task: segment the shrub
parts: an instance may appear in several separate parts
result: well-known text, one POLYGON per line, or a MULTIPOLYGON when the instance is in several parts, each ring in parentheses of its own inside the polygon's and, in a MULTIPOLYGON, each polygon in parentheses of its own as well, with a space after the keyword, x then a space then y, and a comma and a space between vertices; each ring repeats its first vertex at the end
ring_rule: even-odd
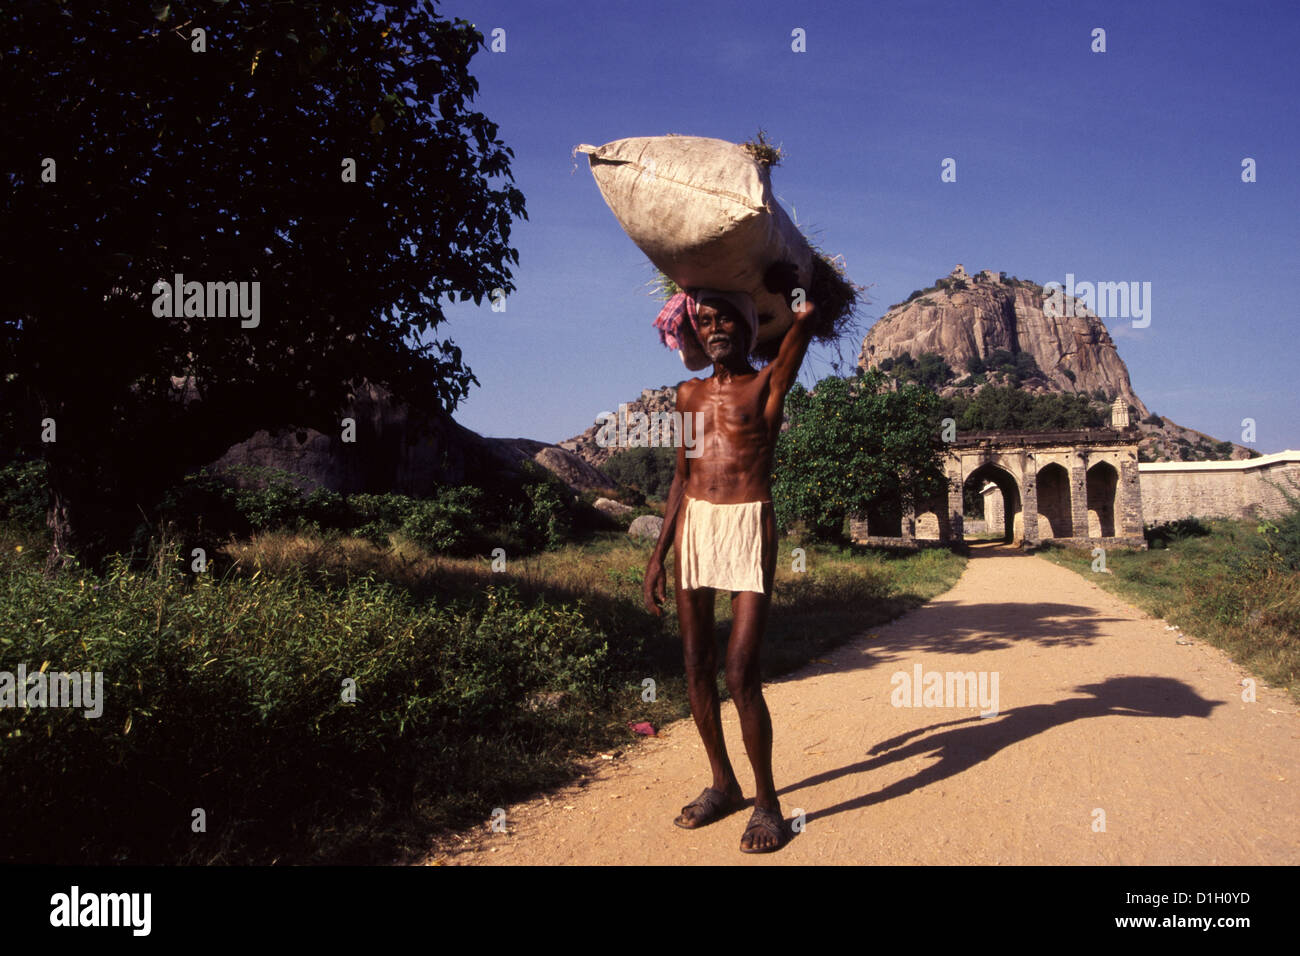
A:
POLYGON ((44 460, 21 460, 11 462, 0 468, 0 520, 6 520, 25 527, 34 528, 44 526, 48 507, 48 486, 46 480, 46 466, 44 460))
POLYGON ((478 531, 483 522, 482 508, 483 492, 474 486, 460 486, 446 489, 433 499, 415 502, 408 512, 401 526, 402 533, 411 541, 429 552, 465 555, 477 552, 481 541, 478 531))
POLYGON ((538 534, 541 543, 547 548, 556 548, 570 537, 573 522, 570 503, 567 495, 550 482, 539 482, 528 486, 527 491, 530 504, 530 525, 538 534))
POLYGON ((264 531, 284 527, 295 527, 303 513, 304 503, 304 493, 295 485, 288 482, 274 481, 259 489, 237 489, 234 493, 235 506, 238 512, 254 531, 264 531))
POLYGON ((1179 542, 1189 538, 1205 536, 1211 534, 1211 528, 1202 520, 1193 516, 1146 527, 1144 532, 1149 548, 1165 548, 1172 542, 1179 542))
POLYGON ((1289 510, 1275 519, 1262 521, 1257 529, 1263 547, 1276 564, 1291 571, 1300 571, 1300 494, 1300 490, 1292 479, 1292 489, 1288 490, 1274 483, 1274 487, 1281 493, 1287 502, 1289 510))
POLYGON ((418 504, 416 500, 404 495, 393 493, 375 494, 360 493, 347 496, 346 503, 350 513, 350 527, 354 534, 378 546, 386 546, 390 534, 401 528, 418 504))
POLYGON ((504 765, 518 767, 590 724, 589 712, 612 694, 607 638, 576 608, 543 602, 525 605, 511 592, 489 588, 472 602, 445 606, 417 604, 389 585, 364 576, 337 590, 321 590, 302 576, 214 579, 205 576, 189 586, 179 574, 140 575, 119 561, 105 577, 63 573, 47 581, 37 561, 5 554, 0 604, 0 670, 49 661, 49 670, 101 672, 103 716, 91 720, 72 708, 0 709, 0 762, 24 771, 0 775, 0 801, 7 808, 0 829, 7 860, 58 863, 258 862, 377 861, 395 851, 370 839, 351 847, 344 835, 362 819, 376 828, 422 799, 453 797, 481 805, 480 793, 497 790, 504 765), (181 794, 200 795, 209 818, 224 821, 211 840, 194 840, 188 825, 175 823, 181 794), (532 712, 526 701, 540 691, 570 695, 572 704, 532 712), (356 704, 341 699, 346 679, 354 682, 356 704))
POLYGON ((955 375, 941 355, 937 353, 922 353, 916 360, 906 351, 892 359, 886 358, 879 365, 880 371, 889 372, 901 383, 913 382, 932 389, 936 389, 951 380, 955 375))
POLYGON ((638 490, 648 497, 663 499, 667 497, 675 473, 677 454, 676 449, 664 447, 642 447, 623 450, 610 457, 600 469, 621 484, 638 490))

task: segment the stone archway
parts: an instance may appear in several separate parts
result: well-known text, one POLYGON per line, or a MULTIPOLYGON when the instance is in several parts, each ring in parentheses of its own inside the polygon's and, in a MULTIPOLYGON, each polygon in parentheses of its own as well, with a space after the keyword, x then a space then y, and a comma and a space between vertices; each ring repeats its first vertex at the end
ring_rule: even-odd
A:
POLYGON ((985 517, 987 527, 1001 527, 1005 544, 1023 535, 1023 527, 1017 533, 1017 517, 1021 515, 1022 509, 1020 489, 1013 475, 1002 466, 991 462, 986 462, 972 471, 963 482, 963 489, 973 485, 976 490, 981 489, 989 482, 996 485, 1001 494, 986 496, 986 506, 991 505, 995 510, 991 513, 987 511, 985 517))
POLYGON ((938 541, 943 538, 940 518, 938 512, 934 510, 926 510, 917 514, 915 520, 915 539, 920 540, 927 540, 938 541))
POLYGON ((1071 498, 1070 477, 1063 465, 1051 462, 1037 472, 1037 506, 1039 521, 1039 538, 1066 538, 1074 536, 1071 498))
POLYGON ((866 513, 867 533, 873 537, 882 537, 901 538, 903 534, 903 508, 901 495, 896 492, 878 497, 869 505, 866 513))
POLYGON ((966 526, 995 534, 1005 542, 1035 546, 1042 540, 1100 544, 1107 546, 1144 548, 1141 489, 1138 478, 1137 446, 1142 436, 1135 427, 1124 429, 1085 429, 1073 431, 971 433, 949 443, 944 468, 947 484, 946 499, 910 501, 877 499, 849 523, 853 540, 866 544, 915 547, 936 541, 947 543, 962 542, 966 526))
POLYGON ((1088 536, 1093 537, 1113 537, 1115 533, 1115 508, 1119 477, 1117 471, 1109 462, 1101 461, 1087 470, 1086 491, 1088 515, 1088 536))

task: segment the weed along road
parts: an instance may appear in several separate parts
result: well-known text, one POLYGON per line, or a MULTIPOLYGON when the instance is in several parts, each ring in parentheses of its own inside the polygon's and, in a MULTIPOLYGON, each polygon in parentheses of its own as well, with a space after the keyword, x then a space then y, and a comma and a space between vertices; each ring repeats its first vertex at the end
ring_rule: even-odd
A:
MULTIPOLYGON (((862 635, 765 690, 775 729, 774 767, 782 808, 799 830, 789 845, 773 855, 747 855, 738 851, 747 809, 697 831, 678 829, 672 820, 708 781, 708 764, 691 721, 677 722, 608 760, 596 759, 583 783, 505 809, 504 832, 483 828, 426 861, 452 864, 1300 864, 1300 726, 1296 707, 1283 691, 1260 685, 1252 702, 1243 701, 1243 671, 1219 650, 1170 629, 1068 569, 1006 547, 977 547, 958 585, 923 607, 862 635)), ((735 708, 722 706, 729 751, 744 765, 735 708)), ((741 774, 747 798, 753 781, 741 774)))

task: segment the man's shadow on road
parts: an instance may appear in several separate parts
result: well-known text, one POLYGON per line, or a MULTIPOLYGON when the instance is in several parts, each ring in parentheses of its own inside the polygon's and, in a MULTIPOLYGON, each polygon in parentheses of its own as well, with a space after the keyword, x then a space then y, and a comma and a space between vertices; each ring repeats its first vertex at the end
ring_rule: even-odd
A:
POLYGON ((1164 677, 1118 677, 1074 689, 1090 696, 1016 708, 997 717, 969 717, 913 730, 871 747, 873 758, 809 777, 780 789, 782 795, 853 774, 866 774, 911 757, 930 755, 937 758, 933 764, 878 791, 805 814, 805 822, 885 802, 960 773, 1012 745, 1053 727, 1083 719, 1112 716, 1170 718, 1190 716, 1205 718, 1224 702, 1202 699, 1184 682, 1164 677))

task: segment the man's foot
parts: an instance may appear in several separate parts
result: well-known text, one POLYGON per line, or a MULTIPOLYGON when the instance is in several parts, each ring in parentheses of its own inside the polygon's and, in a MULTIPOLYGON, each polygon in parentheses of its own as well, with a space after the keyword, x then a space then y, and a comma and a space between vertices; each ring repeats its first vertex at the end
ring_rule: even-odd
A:
POLYGON ((699 828, 723 818, 743 806, 744 798, 738 789, 729 793, 709 787, 704 790, 699 797, 682 808, 682 813, 673 821, 677 826, 687 829, 699 828))
POLYGON ((789 827, 779 811, 756 807, 741 840, 741 851, 748 853, 759 853, 770 852, 780 849, 788 840, 790 836, 789 827))

